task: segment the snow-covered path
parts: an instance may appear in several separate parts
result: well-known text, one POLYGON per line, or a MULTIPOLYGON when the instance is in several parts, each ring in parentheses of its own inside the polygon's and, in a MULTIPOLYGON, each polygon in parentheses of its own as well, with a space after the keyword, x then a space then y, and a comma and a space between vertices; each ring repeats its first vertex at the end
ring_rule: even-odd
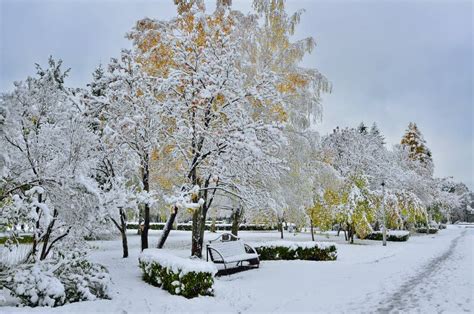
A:
POLYGON ((474 229, 470 228, 470 232, 468 235, 468 229, 463 230, 459 235, 452 239, 449 245, 443 253, 433 258, 426 264, 419 268, 416 274, 410 277, 398 288, 396 292, 380 302, 377 311, 383 313, 397 310, 401 311, 416 310, 427 312, 448 312, 452 311, 459 312, 469 312, 473 310, 472 298, 474 293, 474 287, 472 286, 473 266, 472 250, 474 229))
MULTIPOLYGON (((76 303, 53 309, 27 309, 34 312, 73 313, 105 312, 120 313, 152 312, 158 313, 201 312, 308 312, 331 313, 350 312, 355 313, 418 312, 427 313, 440 312, 459 313, 473 311, 473 257, 474 228, 452 226, 436 235, 412 236, 408 242, 389 242, 387 247, 383 247, 379 241, 367 241, 357 240, 355 245, 346 244, 342 237, 319 235, 317 240, 336 242, 338 246, 338 260, 333 262, 291 261, 262 261, 261 268, 215 279, 215 297, 201 297, 189 300, 182 297, 170 295, 166 292, 143 282, 137 264, 139 248, 139 237, 130 233, 130 258, 122 260, 119 240, 93 242, 96 248, 92 254, 92 258, 106 265, 109 269, 114 282, 114 294, 112 300, 76 303)), ((185 257, 189 252, 190 233, 173 231, 166 246, 185 257)), ((244 240, 254 242, 271 240, 279 238, 278 232, 243 232, 239 234, 244 240)), ((301 241, 310 240, 310 234, 286 235, 287 239, 301 241)), ((12 307, 0 309, 0 312, 26 311, 12 307)), ((158 233, 153 233, 150 243, 156 243, 158 233)))

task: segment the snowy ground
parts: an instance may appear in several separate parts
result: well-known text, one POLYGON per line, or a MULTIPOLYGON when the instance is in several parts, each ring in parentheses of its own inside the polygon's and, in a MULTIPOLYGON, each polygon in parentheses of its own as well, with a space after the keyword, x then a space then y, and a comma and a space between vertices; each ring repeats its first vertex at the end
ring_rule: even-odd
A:
MULTIPOLYGON (((134 232, 130 233, 130 259, 121 259, 120 241, 93 241, 92 258, 108 267, 114 282, 114 295, 112 300, 76 303, 57 308, 22 308, 6 307, 0 308, 1 313, 24 311, 56 313, 65 312, 72 313, 106 312, 121 313, 144 312, 165 313, 188 312, 332 312, 416 312, 426 313, 441 312, 456 313, 473 312, 474 279, 473 256, 474 226, 450 226, 445 230, 441 230, 439 234, 414 236, 406 242, 389 242, 387 247, 383 247, 379 241, 365 241, 357 240, 355 245, 347 245, 342 237, 318 235, 318 240, 336 242, 338 246, 338 260, 333 262, 291 261, 263 261, 260 268, 216 279, 215 287, 216 297, 201 297, 190 300, 171 294, 142 282, 137 264, 139 249, 139 238, 134 232)), ((184 257, 189 254, 190 232, 173 231, 166 246, 184 257)), ((240 236, 245 240, 255 242, 279 239, 278 232, 241 232, 240 236)), ((287 240, 310 241, 310 234, 286 235, 287 240)), ((153 233, 149 243, 156 243, 158 233, 153 233)), ((206 234, 209 239, 216 235, 206 234)))

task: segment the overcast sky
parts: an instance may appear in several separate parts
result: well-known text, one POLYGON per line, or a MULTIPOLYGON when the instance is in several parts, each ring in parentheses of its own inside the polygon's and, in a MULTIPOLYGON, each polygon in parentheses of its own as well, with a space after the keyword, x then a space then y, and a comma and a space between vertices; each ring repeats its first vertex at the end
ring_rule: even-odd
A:
MULTIPOLYGON (((323 98, 324 114, 320 129, 324 135, 336 126, 356 126, 362 121, 369 125, 375 120, 386 137, 389 145, 398 143, 410 120, 417 123, 433 153, 436 176, 452 176, 474 188, 473 134, 473 6, 471 1, 381 1, 338 1, 286 0, 289 12, 303 7, 307 12, 303 15, 296 37, 314 36, 318 48, 304 60, 304 65, 318 68, 333 83, 333 92, 323 98)), ((72 68, 69 81, 69 86, 84 86, 90 80, 93 69, 100 63, 107 63, 110 58, 119 54, 121 48, 128 48, 131 44, 123 37, 139 18, 148 17, 166 19, 174 14, 173 0, 138 1, 86 0, 0 0, 0 91, 11 91, 13 80, 21 80, 34 73, 34 62, 45 64, 49 55, 64 59, 66 66, 72 68)), ((234 0, 234 8, 249 12, 251 0, 234 0)), ((214 9, 214 1, 206 1, 208 9, 214 9)))

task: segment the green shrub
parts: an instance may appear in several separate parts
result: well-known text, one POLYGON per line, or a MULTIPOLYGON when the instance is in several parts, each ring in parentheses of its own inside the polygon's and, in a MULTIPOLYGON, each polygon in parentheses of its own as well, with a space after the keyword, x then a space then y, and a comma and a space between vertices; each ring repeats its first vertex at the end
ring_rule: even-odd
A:
MULTIPOLYGON (((403 232, 399 231, 388 231, 387 236, 387 241, 398 242, 403 242, 408 240, 410 235, 408 231, 403 232)), ((383 235, 381 231, 375 231, 368 235, 365 239, 370 240, 375 240, 382 241, 383 239, 383 235)))
POLYGON ((10 239, 13 243, 24 244, 32 243, 33 241, 33 235, 27 234, 25 235, 21 235, 14 239, 10 237, 4 236, 5 237, 0 237, 0 244, 4 244, 10 239))
POLYGON ((253 246, 259 255, 260 260, 303 260, 324 261, 337 260, 337 250, 335 245, 327 243, 307 242, 276 241, 275 241, 270 243, 256 244, 253 246))
MULTIPOLYGON (((437 228, 429 228, 429 229, 428 233, 430 234, 434 234, 438 232, 439 229, 437 228)), ((419 233, 427 233, 427 228, 425 227, 423 228, 419 228, 416 230, 418 234, 419 233)))
POLYGON ((153 249, 145 249, 139 257, 139 266, 143 273, 143 280, 153 285, 160 287, 174 295, 180 295, 187 298, 191 298, 203 295, 213 296, 213 291, 214 275, 218 272, 213 264, 197 259, 188 259, 175 256, 165 250, 153 249))

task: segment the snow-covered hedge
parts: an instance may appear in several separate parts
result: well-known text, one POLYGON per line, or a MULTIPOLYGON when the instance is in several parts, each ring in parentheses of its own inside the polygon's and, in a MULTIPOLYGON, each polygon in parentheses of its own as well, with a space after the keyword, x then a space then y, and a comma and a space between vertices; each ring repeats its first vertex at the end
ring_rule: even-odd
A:
MULTIPOLYGON (((438 228, 434 228, 430 227, 428 232, 429 234, 433 234, 437 233, 439 229, 438 228)), ((427 228, 425 227, 421 228, 416 229, 417 233, 427 233, 427 228)))
POLYGON ((181 295, 187 298, 192 298, 201 295, 213 295, 213 290, 214 276, 218 272, 214 264, 197 259, 185 258, 176 256, 162 249, 145 249, 141 254, 139 258, 139 265, 143 273, 143 279, 150 284, 163 288, 172 294, 181 295))
MULTIPOLYGON (((388 230, 387 235, 387 241, 399 242, 403 242, 408 240, 410 235, 410 232, 405 230, 388 230)), ((365 238, 365 239, 370 240, 379 240, 379 241, 383 240, 383 235, 382 231, 374 231, 366 237, 365 238)))
POLYGON ((110 276, 105 268, 101 265, 92 263, 81 257, 59 261, 44 261, 28 264, 24 264, 9 270, 5 280, 1 282, 0 286, 7 288, 13 296, 18 298, 22 304, 29 306, 58 306, 72 302, 101 299, 109 299, 109 294, 110 276))
POLYGON ((274 242, 258 243, 251 244, 259 254, 260 260, 311 260, 318 261, 337 260, 337 249, 335 244, 322 242, 303 242, 281 241, 272 241, 274 242))
MULTIPOLYGON (((261 224, 242 224, 239 226, 239 230, 246 231, 265 231, 276 230, 276 226, 273 226, 261 224)), ((192 231, 192 223, 178 223, 176 229, 184 231, 192 231)), ((227 224, 224 223, 220 224, 215 225, 217 231, 231 231, 232 228, 232 224, 227 224)), ((163 230, 165 223, 150 223, 150 230, 163 230)), ((138 229, 139 223, 128 223, 126 228, 134 230, 138 229)), ((205 230, 211 230, 211 224, 205 224, 205 230)))

